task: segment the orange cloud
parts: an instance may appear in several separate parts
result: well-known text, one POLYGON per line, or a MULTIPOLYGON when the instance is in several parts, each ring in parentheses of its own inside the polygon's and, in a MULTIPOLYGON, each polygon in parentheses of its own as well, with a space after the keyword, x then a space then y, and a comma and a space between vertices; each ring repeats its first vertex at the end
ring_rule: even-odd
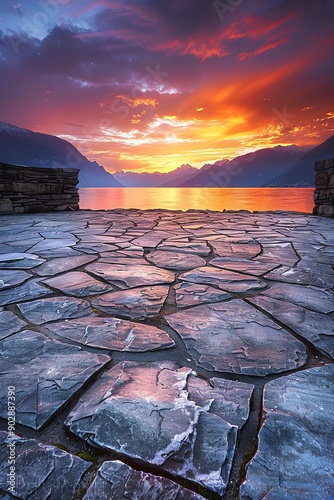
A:
POLYGON ((276 41, 276 42, 269 43, 259 48, 254 51, 248 52, 242 52, 242 53, 238 55, 239 60, 242 61, 250 57, 252 57, 257 56, 261 54, 277 47, 288 41, 288 40, 289 39, 285 38, 284 39, 276 41))

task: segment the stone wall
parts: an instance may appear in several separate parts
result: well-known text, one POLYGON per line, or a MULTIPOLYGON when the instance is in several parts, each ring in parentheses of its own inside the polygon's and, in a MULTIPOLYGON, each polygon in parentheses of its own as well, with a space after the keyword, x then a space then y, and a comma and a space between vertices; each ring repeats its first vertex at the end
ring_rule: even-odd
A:
POLYGON ((25 167, 0 163, 0 214, 24 213, 58 211, 69 210, 79 210, 79 196, 77 186, 79 169, 45 168, 25 167))
POLYGON ((315 182, 315 187, 316 187, 314 195, 315 206, 312 212, 316 215, 327 216, 334 217, 334 158, 323 161, 317 162, 315 166, 316 173, 315 182))

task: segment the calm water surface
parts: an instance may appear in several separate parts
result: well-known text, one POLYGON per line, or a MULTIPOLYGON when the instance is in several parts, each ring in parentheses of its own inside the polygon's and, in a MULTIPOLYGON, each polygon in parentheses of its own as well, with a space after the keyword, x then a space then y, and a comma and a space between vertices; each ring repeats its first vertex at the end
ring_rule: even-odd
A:
POLYGON ((189 209, 212 210, 247 210, 251 211, 284 210, 307 212, 311 213, 314 205, 313 196, 314 188, 79 188, 81 209, 105 210, 119 208, 155 209, 159 208, 164 209, 185 211, 189 209))

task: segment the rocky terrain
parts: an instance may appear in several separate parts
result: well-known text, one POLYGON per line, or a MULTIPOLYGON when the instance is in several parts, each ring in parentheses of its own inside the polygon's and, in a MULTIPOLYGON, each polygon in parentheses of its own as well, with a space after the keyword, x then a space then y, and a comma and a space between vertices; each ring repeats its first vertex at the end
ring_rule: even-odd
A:
POLYGON ((334 243, 333 220, 304 214, 279 212, 265 213, 190 211, 186 212, 119 210, 2 216, 0 232, 0 489, 3 498, 41 499, 201 499, 328 499, 334 496, 333 404, 334 356, 334 243), (8 387, 15 395, 15 434, 8 432, 8 387), (8 456, 14 442, 16 487, 10 490, 8 456))

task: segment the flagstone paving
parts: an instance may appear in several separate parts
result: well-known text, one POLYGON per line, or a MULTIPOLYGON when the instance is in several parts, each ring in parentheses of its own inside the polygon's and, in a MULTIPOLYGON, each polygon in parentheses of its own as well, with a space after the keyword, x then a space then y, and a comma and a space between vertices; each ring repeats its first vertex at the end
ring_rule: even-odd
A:
POLYGON ((334 220, 290 212, 241 212, 113 210, 0 216, 0 496, 6 500, 13 498, 52 499, 200 499, 329 499, 334 497, 333 405, 334 401, 334 220), (14 441, 16 484, 15 494, 10 490, 8 457, 14 441), (8 428, 9 395, 15 394, 15 425, 8 428))

